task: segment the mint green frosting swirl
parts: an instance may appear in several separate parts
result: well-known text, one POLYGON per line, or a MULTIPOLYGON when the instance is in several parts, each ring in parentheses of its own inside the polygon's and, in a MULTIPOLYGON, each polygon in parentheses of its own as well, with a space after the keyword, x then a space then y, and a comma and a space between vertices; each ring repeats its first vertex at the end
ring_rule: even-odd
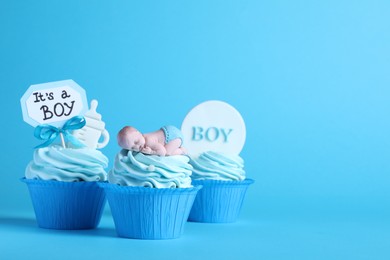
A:
POLYGON ((192 187, 190 176, 192 172, 192 167, 189 163, 189 157, 182 155, 165 156, 151 155, 146 155, 142 153, 130 151, 123 149, 116 156, 113 169, 108 174, 108 182, 124 186, 137 186, 157 188, 185 188, 192 187))
POLYGON ((67 182, 84 181, 105 181, 107 177, 107 174, 104 169, 108 166, 108 158, 99 151, 94 149, 86 148, 81 148, 77 149, 71 148, 64 148, 58 145, 54 145, 34 150, 33 160, 28 165, 25 172, 25 177, 29 179, 54 180, 67 182))
POLYGON ((190 164, 193 166, 193 172, 191 178, 195 180, 233 180, 240 181, 245 179, 244 160, 240 156, 236 155, 231 155, 209 151, 201 154, 195 158, 191 158, 190 164))

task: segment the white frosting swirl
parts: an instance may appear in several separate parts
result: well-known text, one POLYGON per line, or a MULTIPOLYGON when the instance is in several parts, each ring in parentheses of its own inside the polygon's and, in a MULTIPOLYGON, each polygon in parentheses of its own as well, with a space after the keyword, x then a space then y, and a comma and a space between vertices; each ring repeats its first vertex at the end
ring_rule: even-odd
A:
POLYGON ((189 163, 189 157, 182 155, 165 156, 151 155, 146 155, 142 153, 130 151, 123 149, 116 156, 113 169, 108 174, 108 181, 111 183, 118 184, 124 186, 138 186, 158 188, 185 188, 192 187, 190 175, 192 171, 192 167, 189 163))
POLYGON ((233 180, 240 181, 245 179, 244 160, 240 156, 236 155, 231 155, 209 151, 203 153, 196 158, 191 158, 190 164, 194 167, 193 172, 191 178, 194 180, 233 180))
POLYGON ((32 179, 53 180, 69 182, 78 181, 106 181, 107 174, 104 169, 108 166, 108 159, 99 151, 94 149, 86 148, 75 149, 71 148, 64 148, 58 145, 54 145, 43 148, 36 149, 34 153, 33 159, 28 165, 25 172, 26 179, 32 179))

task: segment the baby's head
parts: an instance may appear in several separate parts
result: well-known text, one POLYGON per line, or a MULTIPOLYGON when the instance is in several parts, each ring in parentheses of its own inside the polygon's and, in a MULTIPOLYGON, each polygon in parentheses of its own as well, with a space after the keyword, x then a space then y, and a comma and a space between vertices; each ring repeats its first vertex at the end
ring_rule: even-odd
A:
POLYGON ((130 126, 126 126, 119 132, 117 138, 119 146, 125 149, 138 152, 141 151, 145 144, 145 139, 143 135, 135 128, 130 126))

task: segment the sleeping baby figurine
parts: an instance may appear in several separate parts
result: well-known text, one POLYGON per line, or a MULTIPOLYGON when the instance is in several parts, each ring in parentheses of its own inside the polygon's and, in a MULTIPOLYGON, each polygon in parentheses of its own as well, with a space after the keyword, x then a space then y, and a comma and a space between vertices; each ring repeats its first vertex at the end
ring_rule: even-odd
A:
POLYGON ((117 137, 119 146, 125 149, 138 152, 141 152, 145 154, 165 156, 185 154, 185 150, 181 147, 183 142, 183 137, 181 131, 177 128, 173 126, 163 126, 158 130, 154 132, 148 133, 143 134, 135 128, 131 126, 126 126, 119 132, 117 137))

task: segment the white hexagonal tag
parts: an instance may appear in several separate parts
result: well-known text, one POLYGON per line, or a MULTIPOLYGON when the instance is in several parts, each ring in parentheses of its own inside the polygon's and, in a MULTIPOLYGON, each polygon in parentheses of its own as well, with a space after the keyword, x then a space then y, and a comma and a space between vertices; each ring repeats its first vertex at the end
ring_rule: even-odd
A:
POLYGON ((75 116, 83 114, 87 111, 88 105, 85 90, 72 80, 62 80, 64 81, 59 81, 40 84, 30 86, 21 99, 21 104, 24 121, 34 127, 43 124, 49 124, 58 127, 62 127, 66 121, 75 116))

